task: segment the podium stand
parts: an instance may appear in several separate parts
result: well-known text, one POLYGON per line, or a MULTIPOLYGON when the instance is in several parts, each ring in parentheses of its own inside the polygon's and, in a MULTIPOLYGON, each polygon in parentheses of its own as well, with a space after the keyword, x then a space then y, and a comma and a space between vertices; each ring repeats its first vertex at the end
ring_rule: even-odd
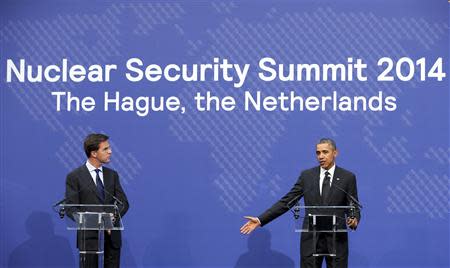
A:
POLYGON ((60 204, 60 211, 61 211, 68 216, 66 221, 68 230, 77 230, 77 241, 80 257, 80 267, 86 267, 87 261, 89 254, 95 255, 98 261, 98 267, 103 267, 104 245, 104 231, 124 230, 122 223, 118 207, 115 205, 80 204, 60 204))
POLYGON ((353 215, 356 208, 355 206, 304 206, 296 205, 293 210, 303 213, 296 217, 297 218, 302 220, 297 221, 295 232, 305 233, 311 233, 313 241, 312 245, 313 247, 312 251, 314 256, 325 256, 336 257, 336 233, 348 232, 346 221, 346 215, 353 215), (331 234, 332 243, 331 248, 327 253, 317 251, 318 236, 322 233, 326 233, 331 234))

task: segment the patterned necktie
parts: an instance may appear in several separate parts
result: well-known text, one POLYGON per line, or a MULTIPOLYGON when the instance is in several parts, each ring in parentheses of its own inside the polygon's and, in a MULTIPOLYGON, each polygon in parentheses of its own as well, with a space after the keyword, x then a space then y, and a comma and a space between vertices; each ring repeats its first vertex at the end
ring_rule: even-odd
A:
POLYGON ((105 197, 104 186, 101 180, 99 175, 100 169, 95 169, 96 175, 96 184, 97 192, 98 196, 102 199, 101 200, 103 204, 105 197))
POLYGON ((326 170, 322 186, 322 202, 325 206, 325 203, 327 199, 330 189, 330 173, 327 171, 326 170))

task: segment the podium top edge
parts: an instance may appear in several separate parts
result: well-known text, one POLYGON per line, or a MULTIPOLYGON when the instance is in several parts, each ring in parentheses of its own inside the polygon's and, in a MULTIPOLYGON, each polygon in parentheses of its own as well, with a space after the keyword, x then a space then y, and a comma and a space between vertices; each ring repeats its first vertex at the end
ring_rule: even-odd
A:
POLYGON ((354 206, 304 206, 298 205, 300 206, 295 206, 293 207, 308 209, 348 209, 357 208, 354 206))

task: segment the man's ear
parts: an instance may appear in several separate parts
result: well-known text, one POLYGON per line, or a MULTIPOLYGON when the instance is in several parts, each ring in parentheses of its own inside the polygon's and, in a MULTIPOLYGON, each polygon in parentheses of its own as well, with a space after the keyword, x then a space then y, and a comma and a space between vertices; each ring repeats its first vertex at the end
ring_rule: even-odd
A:
POLYGON ((339 152, 336 148, 335 153, 335 157, 338 156, 339 152))

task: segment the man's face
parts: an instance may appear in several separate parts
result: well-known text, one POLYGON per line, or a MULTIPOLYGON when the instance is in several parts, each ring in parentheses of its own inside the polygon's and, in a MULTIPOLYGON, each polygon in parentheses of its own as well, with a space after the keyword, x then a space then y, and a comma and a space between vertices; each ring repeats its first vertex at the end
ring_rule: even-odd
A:
POLYGON ((102 164, 104 164, 110 162, 110 159, 112 152, 110 145, 108 141, 104 141, 99 144, 99 149, 96 151, 91 152, 91 155, 102 164))
POLYGON ((338 153, 330 144, 326 143, 321 143, 323 144, 317 144, 316 147, 316 153, 317 159, 321 167, 328 170, 330 168, 334 165, 335 161, 335 159, 338 153))

